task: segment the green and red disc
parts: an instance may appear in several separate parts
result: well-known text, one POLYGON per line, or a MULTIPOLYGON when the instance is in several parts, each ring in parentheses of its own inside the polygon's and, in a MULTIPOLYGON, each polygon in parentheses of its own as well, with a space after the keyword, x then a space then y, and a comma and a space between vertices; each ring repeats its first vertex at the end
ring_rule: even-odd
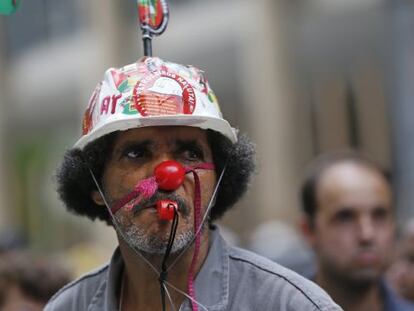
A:
POLYGON ((3 15, 10 15, 14 13, 17 9, 20 3, 20 0, 0 0, 0 14, 3 15))

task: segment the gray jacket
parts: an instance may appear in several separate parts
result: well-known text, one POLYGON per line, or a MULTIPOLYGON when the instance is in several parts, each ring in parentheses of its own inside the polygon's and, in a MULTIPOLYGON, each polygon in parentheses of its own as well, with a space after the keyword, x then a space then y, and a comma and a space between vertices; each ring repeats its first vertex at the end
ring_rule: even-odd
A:
MULTIPOLYGON (((208 255, 195 281, 196 299, 209 311, 233 310, 238 311, 276 310, 281 311, 318 310, 333 311, 342 309, 335 304, 325 292, 312 282, 285 268, 271 261, 250 252, 238 248, 230 247, 222 238, 217 229, 211 231, 211 243, 208 255)), ((123 261, 119 249, 117 249, 108 265, 86 275, 62 288, 49 302, 46 307, 45 311, 113 311, 118 310, 118 300, 119 290, 123 268, 123 261)), ((180 307, 180 311, 190 311, 191 307, 187 298, 180 307)), ((206 310, 199 306, 199 311, 206 310)))

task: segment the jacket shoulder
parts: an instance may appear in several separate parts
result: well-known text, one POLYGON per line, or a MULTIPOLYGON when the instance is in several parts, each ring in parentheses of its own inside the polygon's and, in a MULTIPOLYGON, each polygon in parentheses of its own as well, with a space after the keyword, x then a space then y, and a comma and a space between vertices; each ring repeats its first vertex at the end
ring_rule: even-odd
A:
POLYGON ((44 311, 59 311, 57 310, 73 311, 86 310, 92 299, 98 291, 102 290, 103 291, 106 285, 106 278, 108 271, 108 265, 105 265, 82 276, 72 282, 67 284, 54 295, 49 301, 45 307, 44 311))
POLYGON ((334 311, 342 309, 334 303, 327 293, 314 283, 294 272, 270 260, 246 250, 234 247, 231 247, 229 251, 231 277, 234 280, 229 283, 239 284, 235 291, 240 290, 240 284, 246 284, 248 287, 246 292, 249 293, 248 288, 256 290, 249 292, 254 292, 252 299, 267 306, 262 306, 261 310, 269 310, 274 309, 279 310, 315 310, 334 311))

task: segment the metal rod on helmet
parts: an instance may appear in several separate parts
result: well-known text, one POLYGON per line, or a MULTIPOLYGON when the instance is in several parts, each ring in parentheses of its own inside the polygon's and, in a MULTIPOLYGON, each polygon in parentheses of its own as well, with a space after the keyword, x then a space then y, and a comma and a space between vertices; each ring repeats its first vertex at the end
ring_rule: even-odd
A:
POLYGON ((142 31, 142 35, 144 51, 144 56, 152 56, 152 37, 163 33, 167 26, 169 16, 168 7, 166 0, 137 0, 138 14, 140 27, 142 31))
POLYGON ((151 57, 152 55, 152 40, 151 36, 147 36, 149 37, 143 37, 144 51, 144 56, 147 56, 151 57))

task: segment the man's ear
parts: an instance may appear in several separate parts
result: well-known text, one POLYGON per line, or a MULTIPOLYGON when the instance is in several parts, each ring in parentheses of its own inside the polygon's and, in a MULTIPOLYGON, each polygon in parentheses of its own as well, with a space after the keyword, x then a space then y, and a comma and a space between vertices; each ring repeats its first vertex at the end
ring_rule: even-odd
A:
POLYGON ((91 197, 94 202, 98 205, 104 206, 105 204, 103 199, 101 195, 98 191, 97 192, 96 190, 91 192, 91 197))
POLYGON ((303 214, 300 216, 299 223, 299 228, 303 236, 310 246, 313 248, 315 244, 315 227, 314 220, 309 217, 308 215, 303 214))

